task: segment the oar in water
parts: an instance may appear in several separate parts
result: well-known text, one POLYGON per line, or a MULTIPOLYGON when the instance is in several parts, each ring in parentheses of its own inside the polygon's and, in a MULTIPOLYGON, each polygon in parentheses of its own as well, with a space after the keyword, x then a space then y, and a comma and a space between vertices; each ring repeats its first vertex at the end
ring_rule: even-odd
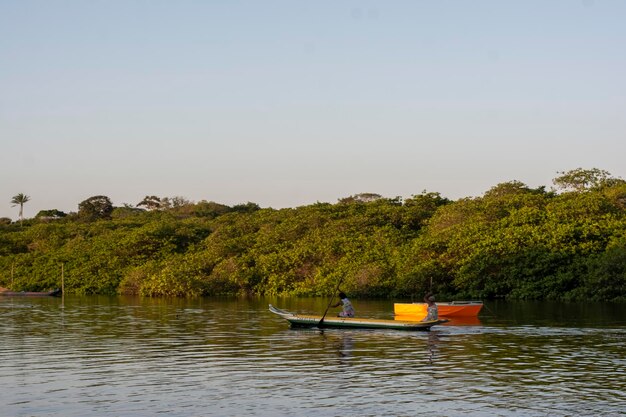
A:
POLYGON ((323 327, 323 322, 326 315, 333 302, 337 292, 343 280, 343 276, 339 281, 338 285, 333 293, 331 298, 325 311, 322 317, 317 326, 319 328, 323 327))

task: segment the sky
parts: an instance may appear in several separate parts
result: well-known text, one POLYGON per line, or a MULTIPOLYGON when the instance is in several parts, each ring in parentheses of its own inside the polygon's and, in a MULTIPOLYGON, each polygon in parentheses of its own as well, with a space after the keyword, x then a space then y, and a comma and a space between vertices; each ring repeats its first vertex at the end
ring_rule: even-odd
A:
POLYGON ((0 0, 0 217, 18 218, 19 207, 12 207, 11 198, 20 192, 29 196, 23 217, 32 218, 41 210, 77 211, 79 202, 96 195, 107 195, 116 206, 139 203, 146 195, 213 201, 229 205, 251 202, 279 209, 337 200, 357 193, 376 193, 389 198, 408 198, 428 190, 451 199, 480 196, 501 182, 519 181, 531 187, 550 186, 559 173, 579 168, 599 168, 626 179, 626 2, 602 0, 503 1, 401 0, 236 1, 0 0))

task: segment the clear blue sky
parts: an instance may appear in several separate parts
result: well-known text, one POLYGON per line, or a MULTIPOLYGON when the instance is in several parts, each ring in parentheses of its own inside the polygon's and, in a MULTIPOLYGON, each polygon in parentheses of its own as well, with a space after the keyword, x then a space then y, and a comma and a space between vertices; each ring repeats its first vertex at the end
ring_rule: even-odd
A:
POLYGON ((117 205, 138 203, 145 195, 181 196, 193 201, 208 200, 230 205, 252 201, 264 207, 283 208, 330 201, 363 192, 408 198, 427 189, 452 199, 481 195, 496 184, 514 179, 533 187, 551 185, 558 172, 580 167, 605 169, 616 177, 626 177, 626 0, 516 1, 340 1, 112 1, 0 0, 0 215, 17 219, 18 209, 9 202, 19 192, 30 196, 24 215, 31 218, 41 209, 77 210, 78 203, 94 195, 106 195, 117 205))

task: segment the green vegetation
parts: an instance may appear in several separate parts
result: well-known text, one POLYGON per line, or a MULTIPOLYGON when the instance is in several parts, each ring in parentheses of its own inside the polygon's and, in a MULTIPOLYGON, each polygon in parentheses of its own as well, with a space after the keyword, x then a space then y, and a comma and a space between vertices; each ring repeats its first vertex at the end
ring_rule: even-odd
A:
POLYGON ((517 181, 498 184, 479 197, 451 201, 436 193, 423 193, 404 200, 399 198, 387 199, 375 194, 361 194, 342 199, 336 204, 320 203, 302 207, 277 210, 248 203, 231 207, 212 202, 191 203, 179 197, 170 199, 148 196, 139 204, 148 210, 127 206, 114 208, 106 196, 95 196, 79 204, 79 212, 67 214, 52 209, 19 224, 0 222, 0 286, 21 290, 39 290, 60 286, 62 263, 66 292, 81 294, 128 294, 187 297, 222 294, 258 294, 312 296, 327 295, 344 276, 342 289, 355 297, 416 297, 431 289, 444 298, 489 298, 626 301, 626 181, 610 177, 606 171, 578 169, 564 173, 553 181, 559 190, 532 189, 517 181))
POLYGON ((30 197, 22 193, 19 193, 12 198, 11 202, 13 206, 18 206, 20 207, 19 212, 19 217, 21 223, 23 219, 23 207, 26 202, 30 201, 30 197))

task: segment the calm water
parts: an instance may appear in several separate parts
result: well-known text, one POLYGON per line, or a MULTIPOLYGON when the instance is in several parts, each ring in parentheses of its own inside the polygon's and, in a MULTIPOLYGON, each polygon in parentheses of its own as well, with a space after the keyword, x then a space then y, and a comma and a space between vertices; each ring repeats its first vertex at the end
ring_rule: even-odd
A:
MULTIPOLYGON (((290 416, 410 416, 430 414, 440 416, 514 416, 626 415, 626 306, 525 303, 489 303, 476 322, 437 326, 430 332, 363 330, 291 330, 285 321, 267 311, 268 302, 295 312, 322 313, 328 300, 318 299, 240 299, 164 300, 106 297, 68 297, 63 301, 59 298, 0 298, 0 416, 290 416)), ((392 318, 393 304, 388 301, 352 300, 360 316, 392 318)))

